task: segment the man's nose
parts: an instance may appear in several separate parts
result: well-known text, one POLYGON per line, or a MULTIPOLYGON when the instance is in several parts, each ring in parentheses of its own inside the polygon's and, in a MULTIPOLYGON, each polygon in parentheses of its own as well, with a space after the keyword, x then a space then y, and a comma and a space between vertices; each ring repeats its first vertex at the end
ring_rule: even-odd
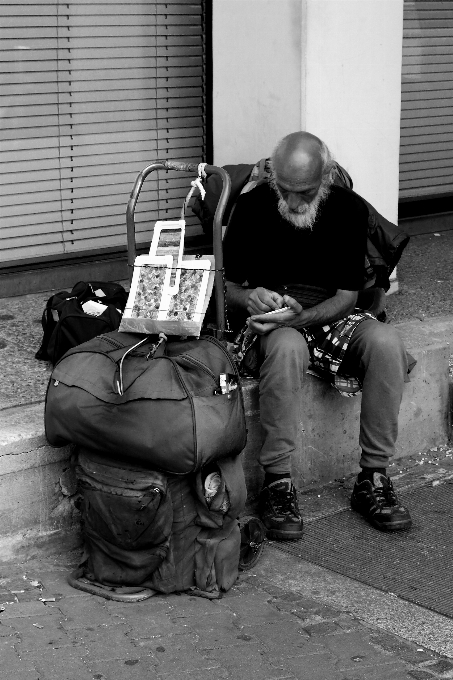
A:
POLYGON ((308 204, 307 203, 307 201, 299 194, 290 192, 287 197, 287 204, 289 209, 295 211, 302 205, 308 204))

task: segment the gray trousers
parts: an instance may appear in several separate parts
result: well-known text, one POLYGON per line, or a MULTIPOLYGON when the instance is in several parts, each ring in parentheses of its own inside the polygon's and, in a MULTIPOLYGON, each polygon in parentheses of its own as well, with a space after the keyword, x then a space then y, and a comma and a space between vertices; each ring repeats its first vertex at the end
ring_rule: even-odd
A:
MULTIPOLYGON (((363 453, 359 462, 362 468, 384 468, 393 453, 398 432, 398 417, 407 371, 407 354, 401 339, 396 330, 391 326, 370 319, 362 322, 354 332, 339 371, 359 378, 362 383, 362 394, 359 443, 363 453)), ((261 423, 264 434, 264 441, 258 460, 267 472, 286 473, 291 470, 291 454, 295 450, 299 423, 305 417, 301 410, 301 394, 304 387, 304 379, 309 360, 308 347, 301 333, 290 327, 279 328, 260 338, 261 365, 259 390, 261 423)))

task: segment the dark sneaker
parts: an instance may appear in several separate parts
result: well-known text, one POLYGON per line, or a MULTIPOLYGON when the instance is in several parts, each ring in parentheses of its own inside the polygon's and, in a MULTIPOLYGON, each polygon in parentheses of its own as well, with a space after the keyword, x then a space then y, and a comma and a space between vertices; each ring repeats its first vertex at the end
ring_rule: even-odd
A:
POLYGON ((412 521, 408 510, 399 503, 390 478, 380 473, 373 473, 373 481, 367 480, 355 483, 351 498, 351 508, 362 515, 372 524, 379 529, 387 531, 394 531, 407 529, 411 527, 412 521))
POLYGON ((262 489, 259 500, 259 510, 261 519, 267 530, 267 537, 274 539, 296 539, 301 537, 303 532, 303 521, 298 506, 296 490, 290 478, 286 478, 277 481, 262 489))

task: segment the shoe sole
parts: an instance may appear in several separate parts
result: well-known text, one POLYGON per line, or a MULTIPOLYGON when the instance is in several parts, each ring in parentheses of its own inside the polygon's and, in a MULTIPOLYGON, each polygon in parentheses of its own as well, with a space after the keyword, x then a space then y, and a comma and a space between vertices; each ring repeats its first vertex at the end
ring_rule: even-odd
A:
POLYGON ((355 507, 354 503, 351 499, 351 508, 365 519, 376 528, 382 531, 390 532, 395 531, 402 531, 411 528, 412 524, 412 519, 403 520, 390 524, 386 524, 380 523, 373 519, 369 517, 363 512, 359 508, 355 507))
POLYGON ((301 538, 303 534, 303 530, 293 531, 281 531, 270 529, 266 529, 266 538, 273 540, 295 540, 301 538))

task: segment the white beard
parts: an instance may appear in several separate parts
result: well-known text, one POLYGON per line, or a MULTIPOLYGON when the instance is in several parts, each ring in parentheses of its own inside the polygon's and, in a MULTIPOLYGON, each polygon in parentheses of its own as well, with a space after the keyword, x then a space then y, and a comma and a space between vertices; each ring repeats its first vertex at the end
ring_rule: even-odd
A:
POLYGON ((297 229, 312 229, 317 217, 320 205, 325 201, 330 191, 331 182, 330 178, 323 181, 315 198, 308 204, 301 204, 296 211, 290 210, 287 204, 281 195, 274 178, 271 178, 270 183, 278 198, 278 210, 282 217, 297 229))

